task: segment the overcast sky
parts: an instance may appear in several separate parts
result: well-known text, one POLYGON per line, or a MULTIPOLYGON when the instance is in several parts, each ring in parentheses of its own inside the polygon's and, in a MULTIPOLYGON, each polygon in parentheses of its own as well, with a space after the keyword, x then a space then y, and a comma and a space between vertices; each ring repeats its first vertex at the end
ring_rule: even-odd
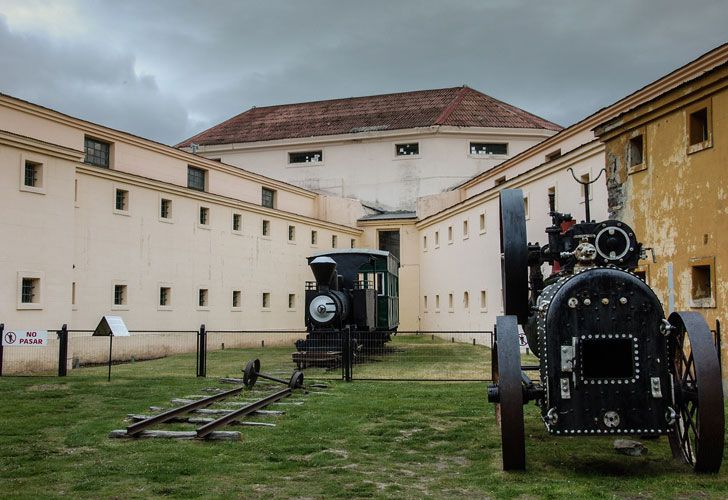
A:
POLYGON ((96 0, 0 0, 0 91, 70 114, 172 145, 254 105, 266 105, 461 85, 469 86, 565 126, 622 97, 728 40, 728 1, 697 0, 499 0, 398 1, 290 0, 286 1, 96 0))

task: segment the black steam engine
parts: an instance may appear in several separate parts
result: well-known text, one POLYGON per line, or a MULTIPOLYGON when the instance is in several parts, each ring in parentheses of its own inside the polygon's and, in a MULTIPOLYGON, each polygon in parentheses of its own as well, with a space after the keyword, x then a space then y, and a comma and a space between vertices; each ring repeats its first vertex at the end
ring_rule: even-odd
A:
POLYGON ((718 472, 722 459, 724 439, 724 410, 719 359, 713 335, 703 317, 694 312, 673 312, 666 320, 660 301, 648 285, 634 271, 644 253, 631 228, 619 220, 589 221, 587 193, 587 222, 578 223, 568 214, 557 213, 551 200, 552 225, 546 229, 548 245, 527 244, 523 196, 520 190, 502 190, 500 200, 503 301, 505 315, 497 318, 495 344, 493 348, 493 385, 489 386, 488 399, 495 404, 501 427, 504 470, 525 469, 523 405, 535 400, 547 430, 552 434, 564 436, 596 436, 605 435, 668 436, 674 456, 702 472, 718 472), (528 340, 528 346, 539 359, 538 365, 521 366, 519 341, 519 325, 528 340), (552 273, 544 279, 543 264, 551 264, 552 273), (538 381, 532 380, 526 373, 538 370, 538 381))
POLYGON ((333 360, 342 350, 342 343, 348 337, 352 353, 380 350, 396 331, 398 324, 398 272, 399 264, 396 258, 386 251, 347 249, 318 254, 307 259, 316 281, 306 283, 305 304, 306 339, 299 339, 296 343, 297 352, 293 359, 300 364, 304 362, 333 360))

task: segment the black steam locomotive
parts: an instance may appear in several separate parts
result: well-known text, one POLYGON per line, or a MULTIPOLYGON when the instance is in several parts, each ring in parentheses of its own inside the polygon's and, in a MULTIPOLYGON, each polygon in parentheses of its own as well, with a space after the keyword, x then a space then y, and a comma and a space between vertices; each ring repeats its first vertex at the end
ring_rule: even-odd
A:
POLYGON ((345 329, 350 336, 354 352, 371 352, 382 348, 396 332, 398 325, 398 276, 399 262, 397 258, 385 251, 358 249, 346 249, 315 254, 307 259, 315 278, 315 282, 306 282, 305 299, 305 320, 307 331, 307 338, 297 340, 295 344, 298 352, 294 354, 294 360, 300 364, 306 361, 327 360, 326 353, 341 353, 345 329))
POLYGON ((546 229, 548 245, 527 244, 523 196, 520 190, 502 190, 500 200, 502 269, 505 316, 497 317, 495 344, 492 353, 494 385, 489 386, 488 399, 496 405, 501 427, 504 470, 525 469, 523 405, 535 400, 547 430, 554 435, 582 436, 607 435, 668 436, 674 456, 702 472, 717 472, 722 460, 724 436, 724 412, 719 359, 712 334, 703 317, 694 312, 675 312, 665 319, 661 303, 648 285, 633 272, 644 253, 630 226, 617 220, 577 222, 568 214, 557 213, 551 200, 552 225, 546 229), (519 342, 519 324, 527 337, 529 347, 540 360, 537 366, 521 366, 519 342), (544 279, 541 267, 547 263, 552 265, 552 274, 544 279), (532 381, 525 373, 538 369, 539 381, 532 381))

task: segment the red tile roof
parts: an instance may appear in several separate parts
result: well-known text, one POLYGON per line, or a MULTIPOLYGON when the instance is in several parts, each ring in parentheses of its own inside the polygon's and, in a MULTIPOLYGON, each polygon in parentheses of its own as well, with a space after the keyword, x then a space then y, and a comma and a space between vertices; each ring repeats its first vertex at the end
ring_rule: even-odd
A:
POLYGON ((255 142, 282 139, 344 134, 360 132, 405 129, 439 125, 469 127, 532 128, 559 131, 562 127, 525 111, 500 101, 466 86, 449 88, 408 92, 253 108, 179 143, 176 147, 189 147, 192 143, 206 145, 255 142))

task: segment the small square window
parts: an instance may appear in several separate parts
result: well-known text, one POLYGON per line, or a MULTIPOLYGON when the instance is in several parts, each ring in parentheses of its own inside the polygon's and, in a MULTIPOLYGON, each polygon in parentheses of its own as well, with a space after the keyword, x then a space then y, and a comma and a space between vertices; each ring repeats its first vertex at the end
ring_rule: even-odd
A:
POLYGON ((288 294, 288 309, 295 309, 296 305, 296 295, 294 294, 288 294))
POLYGON ((115 210, 120 211, 127 212, 129 209, 129 190, 117 189, 115 191, 115 210))
POLYGON ((404 144, 395 144, 395 152, 396 156, 414 156, 419 155, 419 143, 406 143, 404 144))
POLYGON ((232 219, 232 230, 238 232, 240 232, 242 227, 242 215, 240 214, 233 214, 232 219))
POLYGON ((40 302, 40 278, 29 278, 25 277, 27 278, 22 278, 21 293, 21 304, 36 304, 40 302))
POLYGON ((296 229, 296 227, 292 225, 289 225, 288 228, 288 241, 292 241, 291 242, 295 241, 296 229))
POLYGON ((311 245, 317 245, 318 238, 318 234, 316 230, 312 230, 311 233, 311 245))
POLYGON ((706 307, 715 307, 715 277, 713 271, 714 258, 702 258, 700 259, 693 259, 694 264, 691 267, 691 307, 701 308, 706 307))
POLYGON ((203 226, 208 226, 210 222, 210 212, 208 207, 200 207, 199 210, 199 224, 203 226))
POLYGON ((448 243, 451 244, 453 243, 453 228, 452 226, 448 226, 448 243))
POLYGON ((323 161, 323 156, 321 150, 315 150, 317 151, 295 152, 289 153, 289 164, 312 163, 319 163, 323 161))
POLYGON ((464 239, 468 238, 469 234, 469 226, 468 221, 467 219, 463 221, 463 239, 464 239))
POLYGON ((26 160, 24 166, 24 172, 23 185, 27 187, 36 188, 42 187, 42 164, 37 162, 26 160))
POLYGON ((270 293, 265 291, 262 295, 262 306, 265 310, 266 309, 270 308, 270 293))
POLYGON ((427 295, 424 295, 423 298, 423 306, 425 313, 428 309, 428 299, 427 295))
POLYGON ((271 189, 263 187, 262 190, 262 203, 261 201, 262 206, 270 208, 275 208, 275 191, 271 189))
POLYGON ((159 306, 167 306, 171 305, 171 287, 159 287, 159 306))
POLYGON ((689 142, 691 146, 707 141, 709 138, 709 130, 708 111, 707 107, 705 107, 693 112, 689 114, 689 142))
POLYGON ((480 293, 480 306, 481 310, 486 311, 487 311, 487 295, 486 290, 481 290, 480 293))
POLYGON ((507 178, 506 176, 502 176, 494 180, 494 186, 498 186, 503 184, 506 182, 507 178))
POLYGON ((547 162, 553 161, 553 160, 557 159, 562 156, 561 153, 561 148, 556 150, 549 153, 545 156, 547 162))
POLYGON ((270 221, 268 220, 262 220, 262 235, 265 236, 270 236, 270 221))
POLYGON ((486 215, 485 213, 481 213, 480 215, 479 213, 479 228, 480 234, 482 234, 486 232, 486 215))
POLYGON ((438 313, 439 312, 440 306, 440 298, 439 294, 436 294, 435 297, 435 309, 438 313))
POLYGON ((450 293, 448 295, 448 308, 451 312, 452 311, 454 306, 453 299, 453 295, 454 294, 450 293))
POLYGON ((203 169, 195 167, 188 166, 188 188, 200 191, 206 191, 207 179, 207 171, 203 169))
POLYGON ((201 288, 199 289, 198 290, 198 307, 208 307, 209 305, 209 290, 205 288, 201 288))
POLYGON ((239 290, 233 290, 232 293, 232 307, 235 308, 240 308, 241 306, 241 291, 239 290))
POLYGON ((160 201, 160 218, 165 219, 172 219, 172 200, 162 198, 160 201))
POLYGON ((87 137, 84 138, 84 154, 85 152, 84 162, 96 166, 106 168, 110 168, 110 143, 105 142, 87 137))
POLYGON ((470 142, 470 155, 507 155, 508 151, 508 143, 488 143, 470 142))
POLYGON ((127 305, 127 299, 128 301, 127 292, 127 285, 119 284, 114 284, 114 291, 113 304, 116 306, 120 306, 127 305))
POLYGON ((436 249, 438 246, 439 248, 439 231, 435 231, 434 236, 435 234, 434 239, 436 249))
POLYGON ((634 137, 629 140, 628 153, 628 163, 629 167, 633 167, 639 165, 643 163, 644 143, 643 139, 643 135, 639 135, 634 137))
POLYGON ((350 248, 355 248, 356 242, 356 240, 354 239, 350 239, 350 248))
POLYGON ((338 239, 337 235, 332 235, 331 242, 331 244, 332 248, 336 248, 337 246, 338 239))

